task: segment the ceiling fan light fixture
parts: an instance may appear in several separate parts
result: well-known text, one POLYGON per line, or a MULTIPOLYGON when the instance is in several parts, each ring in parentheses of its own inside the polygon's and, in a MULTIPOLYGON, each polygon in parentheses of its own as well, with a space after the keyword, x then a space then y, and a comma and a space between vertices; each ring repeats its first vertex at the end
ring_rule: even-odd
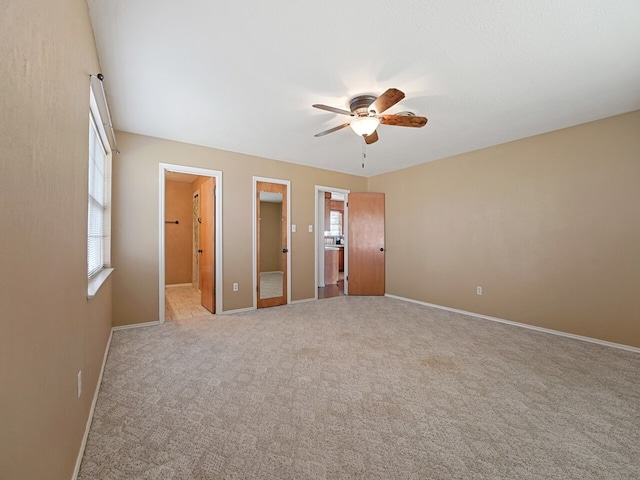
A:
POLYGON ((380 123, 380 119, 374 116, 358 116, 351 121, 350 126, 355 133, 360 136, 364 136, 371 135, 376 129, 380 123))

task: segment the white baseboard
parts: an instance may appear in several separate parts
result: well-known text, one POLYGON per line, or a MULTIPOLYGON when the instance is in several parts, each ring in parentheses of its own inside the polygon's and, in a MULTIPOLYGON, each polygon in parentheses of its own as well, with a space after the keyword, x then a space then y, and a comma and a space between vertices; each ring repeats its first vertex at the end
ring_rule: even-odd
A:
POLYGON ((186 287, 187 286, 191 287, 194 285, 191 283, 182 283, 178 284, 166 284, 165 287, 166 288, 182 287, 186 287))
POLYGON ((240 313, 252 311, 256 310, 256 308, 254 307, 246 307, 248 308, 243 308, 231 310, 227 310, 222 312, 223 315, 240 313))
POLYGON ((113 331, 126 330, 126 329, 139 328, 160 325, 160 321, 151 321, 153 322, 148 322, 132 324, 128 325, 118 326, 112 328, 113 331))
POLYGON ((292 301, 291 300, 290 304, 294 304, 305 303, 318 300, 316 299, 318 298, 305 298, 307 299, 303 299, 292 301))
POLYGON ((555 335, 574 339, 628 351, 636 353, 640 353, 640 348, 606 341, 590 337, 583 336, 560 331, 536 326, 512 321, 467 311, 462 310, 439 305, 420 301, 413 299, 389 294, 385 294, 386 297, 392 298, 408 302, 462 314, 482 319, 501 323, 519 327, 555 335))
POLYGON ((77 459, 72 478, 72 480, 76 480, 78 476, 88 437, 94 414, 100 388, 109 351, 113 333, 113 328, 110 333, 103 357, 103 361, 95 390, 86 425, 85 430, 77 459))

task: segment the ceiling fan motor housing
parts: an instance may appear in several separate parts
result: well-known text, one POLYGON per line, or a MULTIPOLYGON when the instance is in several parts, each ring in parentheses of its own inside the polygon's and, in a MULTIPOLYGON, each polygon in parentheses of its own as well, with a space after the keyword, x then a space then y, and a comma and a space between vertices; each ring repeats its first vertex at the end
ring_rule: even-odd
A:
POLYGON ((350 102, 350 108, 351 112, 359 116, 369 115, 369 108, 377 98, 376 96, 368 95, 361 95, 353 98, 350 102))

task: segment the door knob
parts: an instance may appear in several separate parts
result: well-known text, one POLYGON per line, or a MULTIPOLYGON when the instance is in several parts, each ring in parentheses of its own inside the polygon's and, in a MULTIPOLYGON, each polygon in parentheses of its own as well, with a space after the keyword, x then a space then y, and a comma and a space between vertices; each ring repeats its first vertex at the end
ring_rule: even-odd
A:
POLYGON ((288 251, 288 249, 287 248, 283 248, 282 251, 282 253, 287 253, 288 251))
POLYGON ((383 252, 384 250, 383 246, 382 248, 381 246, 380 251, 383 252))
POLYGON ((204 250, 200 249, 199 248, 198 253, 203 253, 203 251, 204 250))

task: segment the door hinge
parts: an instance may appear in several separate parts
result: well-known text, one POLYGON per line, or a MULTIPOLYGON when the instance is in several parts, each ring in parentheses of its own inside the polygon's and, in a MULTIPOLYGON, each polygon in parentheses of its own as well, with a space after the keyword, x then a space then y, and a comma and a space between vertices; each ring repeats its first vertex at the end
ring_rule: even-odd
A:
POLYGON ((347 275, 346 277, 346 281, 350 280, 349 279, 347 275))

